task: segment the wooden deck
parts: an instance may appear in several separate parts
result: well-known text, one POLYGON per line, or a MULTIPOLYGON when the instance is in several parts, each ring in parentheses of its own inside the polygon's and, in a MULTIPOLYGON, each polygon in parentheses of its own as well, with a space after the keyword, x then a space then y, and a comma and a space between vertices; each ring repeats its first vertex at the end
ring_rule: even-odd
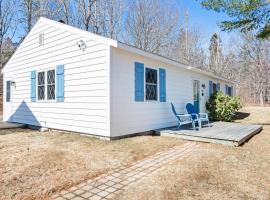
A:
POLYGON ((253 136, 258 133, 262 130, 262 126, 260 125, 251 125, 235 123, 217 122, 213 122, 215 123, 211 123, 212 127, 207 127, 207 126, 199 130, 195 131, 189 129, 185 129, 177 130, 174 128, 170 128, 157 130, 155 131, 156 133, 162 135, 160 136, 165 136, 176 137, 188 140, 195 141, 224 144, 225 145, 238 146, 242 144, 253 136))

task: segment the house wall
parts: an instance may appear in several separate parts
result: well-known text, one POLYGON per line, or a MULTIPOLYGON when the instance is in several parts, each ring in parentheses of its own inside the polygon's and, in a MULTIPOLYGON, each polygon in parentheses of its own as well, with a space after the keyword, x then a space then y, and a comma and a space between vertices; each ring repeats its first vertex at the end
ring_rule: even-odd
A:
POLYGON ((1 115, 0 119, 2 119, 3 105, 3 76, 4 75, 0 74, 0 115, 1 115))
POLYGON ((170 103, 173 102, 178 112, 182 113, 186 113, 185 105, 189 102, 193 103, 193 80, 200 80, 200 85, 204 83, 206 86, 204 90, 204 96, 200 95, 200 111, 205 113, 205 104, 209 96, 209 80, 221 83, 221 90, 225 92, 225 83, 221 81, 184 69, 142 56, 119 49, 112 48, 111 59, 111 116, 111 137, 120 136, 128 134, 132 134, 175 125, 177 124, 176 119, 172 112, 170 103), (135 62, 144 63, 144 67, 148 67, 156 69, 162 68, 166 70, 166 86, 167 98, 166 102, 153 101, 135 102, 135 62))
POLYGON ((109 127, 110 123, 109 114, 109 61, 110 57, 109 52, 110 50, 109 45, 102 43, 88 37, 86 38, 75 33, 58 27, 51 23, 46 23, 46 20, 41 20, 33 29, 29 34, 5 68, 4 73, 4 120, 8 121, 28 124, 33 125, 79 132, 102 136, 109 136, 109 127), (30 94, 31 92, 31 83, 30 74, 32 70, 40 71, 54 68, 61 64, 65 65, 65 74, 64 78, 65 84, 65 98, 64 102, 46 101, 31 102, 30 94), (12 80, 16 82, 16 86, 12 86, 12 95, 10 103, 5 102, 6 88, 5 84, 7 80, 12 80), (85 51, 80 50, 76 42, 81 40, 85 40, 87 48, 85 51), (44 32, 44 45, 39 46, 39 33, 44 32))

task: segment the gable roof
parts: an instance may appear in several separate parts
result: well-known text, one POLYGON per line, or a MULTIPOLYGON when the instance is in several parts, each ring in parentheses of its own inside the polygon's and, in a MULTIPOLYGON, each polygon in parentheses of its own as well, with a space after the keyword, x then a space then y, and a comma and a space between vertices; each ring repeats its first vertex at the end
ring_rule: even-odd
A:
POLYGON ((187 70, 204 75, 230 83, 235 83, 235 82, 225 78, 216 75, 210 72, 207 72, 195 67, 190 66, 186 64, 170 59, 166 57, 142 50, 138 48, 122 43, 118 41, 86 31, 69 25, 42 17, 41 16, 32 29, 25 38, 21 44, 14 53, 4 67, 0 73, 4 73, 5 69, 5 68, 16 54, 24 42, 33 31, 38 25, 40 23, 44 22, 60 29, 62 29, 70 32, 76 34, 93 39, 101 43, 109 45, 116 48, 122 49, 129 52, 144 56, 145 57, 151 58, 165 63, 174 65, 183 69, 187 70))

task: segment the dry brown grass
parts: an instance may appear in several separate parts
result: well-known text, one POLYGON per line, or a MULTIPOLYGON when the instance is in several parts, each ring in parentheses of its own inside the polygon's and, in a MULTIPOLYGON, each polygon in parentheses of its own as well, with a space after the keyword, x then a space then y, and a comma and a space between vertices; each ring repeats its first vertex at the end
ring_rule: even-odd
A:
POLYGON ((269 123, 270 125, 270 107, 244 107, 238 112, 240 113, 236 116, 239 117, 240 117, 240 119, 237 119, 236 122, 247 123, 269 123), (241 117, 242 117, 244 118, 241 119, 241 117))
MULTIPOLYGON (((145 200, 188 200, 201 199, 205 200, 220 199, 247 200, 251 199, 270 200, 270 126, 264 126, 264 130, 241 147, 234 147, 212 144, 201 143, 200 150, 183 160, 177 162, 170 166, 160 174, 154 177, 139 183, 133 185, 124 192, 118 195, 115 199, 126 200, 126 199, 145 200)), ((254 108, 244 108, 245 111, 253 111, 248 119, 243 120, 244 122, 255 123, 259 120, 263 123, 270 118, 264 118, 269 115, 267 110, 259 108, 254 108), (261 118, 259 113, 263 113, 261 118)))
POLYGON ((17 199, 46 199, 50 195, 63 189, 67 188, 115 168, 129 164, 145 157, 173 146, 183 144, 184 141, 167 138, 148 136, 135 137, 111 142, 72 134, 52 132, 41 133, 34 131, 20 129, 15 132, 14 130, 5 130, 5 132, 9 132, 13 134, 0 135, 0 200, 17 199))

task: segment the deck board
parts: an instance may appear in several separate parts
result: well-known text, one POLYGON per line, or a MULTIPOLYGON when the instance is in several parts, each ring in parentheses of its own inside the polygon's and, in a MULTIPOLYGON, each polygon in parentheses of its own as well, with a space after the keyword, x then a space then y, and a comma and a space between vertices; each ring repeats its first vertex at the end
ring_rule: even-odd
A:
POLYGON ((175 128, 171 128, 163 129, 156 130, 156 133, 165 136, 177 137, 188 140, 206 142, 215 143, 219 143, 229 145, 238 146, 242 144, 247 140, 262 130, 262 126, 260 125, 252 125, 235 123, 221 122, 213 122, 215 123, 211 123, 212 127, 205 127, 197 131, 190 130, 186 129, 180 130, 175 130, 175 128))

